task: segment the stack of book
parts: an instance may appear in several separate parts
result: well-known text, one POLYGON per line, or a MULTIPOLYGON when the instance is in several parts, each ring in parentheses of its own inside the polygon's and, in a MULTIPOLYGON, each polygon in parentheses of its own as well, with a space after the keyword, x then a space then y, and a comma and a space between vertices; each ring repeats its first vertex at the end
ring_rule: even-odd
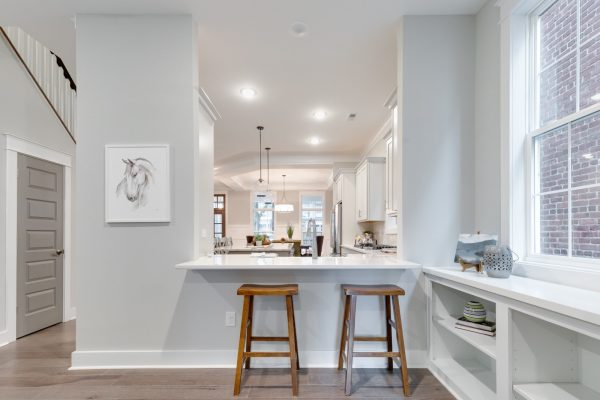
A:
POLYGON ((493 337, 496 335, 496 326, 495 322, 488 321, 478 322, 474 322, 468 321, 464 316, 459 318, 456 322, 455 327, 459 329, 465 330, 493 337))

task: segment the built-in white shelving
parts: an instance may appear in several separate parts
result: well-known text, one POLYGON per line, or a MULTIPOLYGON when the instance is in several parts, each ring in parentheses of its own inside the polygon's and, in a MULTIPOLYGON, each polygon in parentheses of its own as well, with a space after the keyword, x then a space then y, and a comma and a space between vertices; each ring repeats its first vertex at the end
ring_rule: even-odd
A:
POLYGON ((428 280, 428 312, 430 324, 430 369, 459 400, 600 400, 600 308, 600 293, 521 277, 512 277, 508 279, 494 279, 472 272, 462 272, 457 268, 423 268, 428 280), (497 322, 497 336, 491 337, 454 328, 456 319, 462 312, 461 307, 469 300, 481 301, 488 313, 488 319, 497 322))
POLYGON ((457 360, 450 358, 444 358, 442 359, 437 359, 432 362, 436 370, 435 373, 444 381, 452 383, 453 391, 457 392, 470 399, 493 399, 496 397, 494 391, 489 387, 493 387, 495 383, 495 372, 489 369, 478 361, 469 359, 467 360, 457 360))
POLYGON ((514 385, 514 393, 526 400, 600 400, 600 393, 596 392, 585 386, 579 383, 535 383, 531 384, 524 384, 514 385))
POLYGON ((462 315, 465 304, 471 300, 480 301, 486 308, 489 320, 495 320, 495 304, 488 300, 433 282, 431 296, 431 335, 430 339, 431 347, 432 372, 446 384, 460 399, 469 400, 496 399, 496 338, 460 329, 454 327, 458 316, 462 315))
POLYGON ((449 317, 443 318, 438 316, 434 316, 434 319, 437 324, 471 345, 488 356, 494 359, 496 358, 496 342, 495 337, 485 335, 456 328, 455 325, 457 319, 449 317))

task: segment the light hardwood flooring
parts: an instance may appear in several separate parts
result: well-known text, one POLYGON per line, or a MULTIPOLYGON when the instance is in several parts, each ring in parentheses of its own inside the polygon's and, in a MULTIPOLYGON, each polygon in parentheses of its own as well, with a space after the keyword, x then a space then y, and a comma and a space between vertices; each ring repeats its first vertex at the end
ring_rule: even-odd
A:
MULTIPOLYGON (((134 400, 232 399, 234 369, 160 369, 68 371, 71 353, 75 347, 75 321, 52 327, 0 348, 0 400, 36 399, 51 400, 89 399, 134 400)), ((298 398, 323 399, 403 399, 401 381, 396 369, 394 375, 383 369, 355 369, 354 374, 354 393, 350 398, 344 395, 344 373, 335 369, 302 369, 299 376, 300 394, 298 398)), ((245 373, 240 399, 280 399, 291 398, 289 369, 252 369, 245 373)), ((450 400, 455 398, 425 369, 411 369, 410 374, 412 400, 450 400)))

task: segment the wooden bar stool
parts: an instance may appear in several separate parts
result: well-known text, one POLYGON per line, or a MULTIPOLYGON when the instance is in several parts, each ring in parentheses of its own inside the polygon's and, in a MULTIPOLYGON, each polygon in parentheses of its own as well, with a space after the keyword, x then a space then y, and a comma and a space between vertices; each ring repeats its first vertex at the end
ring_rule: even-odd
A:
POLYGON ((298 351, 294 313, 293 296, 298 294, 298 285, 294 284, 274 285, 266 285, 244 284, 237 290, 237 294, 244 296, 237 361, 234 389, 234 397, 240 394, 242 367, 245 363, 245 369, 250 369, 250 358, 255 357, 289 357, 291 365, 292 391, 294 396, 298 395, 298 376, 299 364, 298 351), (254 296, 285 296, 288 324, 288 337, 258 337, 252 335, 254 296), (256 341, 267 342, 289 342, 289 352, 251 352, 251 344, 256 341))
POLYGON ((345 304, 338 364, 338 369, 343 369, 345 358, 346 366, 345 394, 350 396, 352 389, 352 373, 353 357, 388 357, 388 370, 393 370, 393 357, 400 357, 401 373, 404 396, 410 396, 410 392, 403 334, 398 297, 405 294, 403 289, 395 285, 341 285, 345 295, 345 304), (355 336, 355 323, 357 296, 385 296, 386 336, 382 337, 355 336), (376 341, 387 342, 387 352, 354 352, 354 341, 376 341), (392 328, 396 329, 396 338, 398 346, 398 351, 394 352, 392 342, 392 328), (392 311, 390 303, 393 303, 394 322, 391 318, 392 311))

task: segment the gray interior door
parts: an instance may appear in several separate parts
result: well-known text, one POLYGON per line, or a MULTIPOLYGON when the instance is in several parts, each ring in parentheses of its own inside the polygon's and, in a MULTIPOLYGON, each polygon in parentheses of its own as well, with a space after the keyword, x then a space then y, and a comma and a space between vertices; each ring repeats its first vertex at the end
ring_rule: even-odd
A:
POLYGON ((63 167, 52 163, 20 154, 18 161, 18 227, 17 284, 17 338, 61 322, 63 317, 63 220, 63 167))

